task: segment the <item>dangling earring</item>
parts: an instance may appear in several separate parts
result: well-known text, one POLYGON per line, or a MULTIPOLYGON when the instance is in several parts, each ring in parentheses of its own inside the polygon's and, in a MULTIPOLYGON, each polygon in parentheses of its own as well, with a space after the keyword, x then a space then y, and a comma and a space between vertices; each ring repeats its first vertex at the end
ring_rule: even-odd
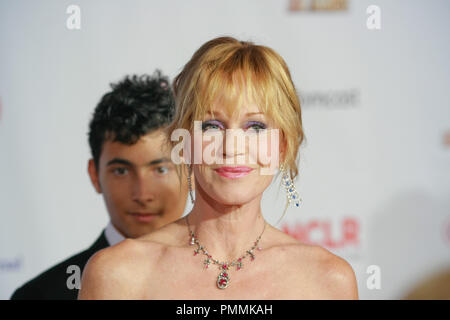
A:
POLYGON ((295 206, 299 207, 300 203, 302 200, 299 196, 292 179, 290 177, 288 172, 283 165, 282 163, 280 166, 280 170, 282 173, 282 183, 284 186, 286 190, 288 203, 294 202, 295 206))
POLYGON ((189 193, 191 200, 192 204, 194 204, 193 192, 192 187, 191 179, 192 169, 191 165, 187 165, 188 169, 188 175, 187 177, 188 181, 188 185, 189 193))

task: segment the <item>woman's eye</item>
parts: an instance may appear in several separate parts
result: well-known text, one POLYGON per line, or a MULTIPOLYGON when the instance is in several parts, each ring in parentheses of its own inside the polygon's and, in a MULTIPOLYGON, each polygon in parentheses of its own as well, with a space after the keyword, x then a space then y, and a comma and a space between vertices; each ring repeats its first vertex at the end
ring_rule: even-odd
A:
POLYGON ((122 176, 128 173, 128 169, 127 168, 119 167, 120 168, 115 168, 113 171, 114 174, 118 176, 122 176))
POLYGON ((202 123, 202 130, 204 131, 212 129, 212 130, 216 130, 221 129, 221 127, 219 123, 215 121, 214 122, 208 121, 202 123))
POLYGON ((265 125, 262 123, 256 122, 254 122, 250 124, 247 128, 247 129, 251 129, 257 132, 261 131, 266 129, 266 125, 265 125))

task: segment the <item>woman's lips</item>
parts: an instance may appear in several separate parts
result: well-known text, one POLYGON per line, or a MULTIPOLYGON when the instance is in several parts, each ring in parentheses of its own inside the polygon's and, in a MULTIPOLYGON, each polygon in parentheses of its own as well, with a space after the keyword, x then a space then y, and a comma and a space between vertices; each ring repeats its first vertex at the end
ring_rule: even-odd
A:
POLYGON ((141 222, 149 222, 155 219, 158 215, 156 214, 151 213, 147 213, 131 212, 130 215, 138 221, 141 222))
POLYGON ((237 166, 235 167, 221 167, 214 169, 218 174, 224 177, 234 179, 242 177, 248 175, 253 169, 253 168, 242 166, 237 166))

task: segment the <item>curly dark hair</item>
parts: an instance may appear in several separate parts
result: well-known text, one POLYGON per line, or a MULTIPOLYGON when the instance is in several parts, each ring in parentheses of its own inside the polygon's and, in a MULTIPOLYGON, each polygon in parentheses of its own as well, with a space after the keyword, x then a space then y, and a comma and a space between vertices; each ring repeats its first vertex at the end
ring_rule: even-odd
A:
POLYGON ((115 141, 130 145, 136 143, 140 137, 144 135, 167 125, 173 118, 175 105, 169 81, 159 70, 156 70, 153 75, 127 76, 121 81, 115 84, 110 84, 112 91, 105 94, 96 107, 91 121, 89 127, 89 142, 91 151, 95 164, 98 168, 99 160, 103 145, 105 141, 115 141))

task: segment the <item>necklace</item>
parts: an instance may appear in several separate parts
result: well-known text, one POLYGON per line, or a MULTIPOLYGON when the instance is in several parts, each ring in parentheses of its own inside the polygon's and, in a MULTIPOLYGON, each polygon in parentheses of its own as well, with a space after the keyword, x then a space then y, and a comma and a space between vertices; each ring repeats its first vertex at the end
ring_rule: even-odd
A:
POLYGON ((228 273, 229 268, 236 265, 236 271, 240 270, 243 266, 242 260, 249 256, 250 256, 252 262, 255 258, 254 251, 255 247, 258 251, 263 249, 258 245, 262 235, 264 233, 266 225, 265 221, 263 230, 254 243, 254 245, 243 255, 237 259, 233 261, 229 262, 221 262, 218 260, 213 258, 208 252, 205 247, 200 244, 193 231, 191 230, 188 219, 188 216, 186 216, 186 221, 189 232, 191 237, 190 244, 191 246, 196 245, 197 247, 194 251, 194 257, 201 252, 206 256, 206 258, 203 263, 206 270, 211 263, 218 265, 220 272, 217 278, 217 286, 219 289, 223 289, 227 288, 230 282, 230 278, 228 273))

